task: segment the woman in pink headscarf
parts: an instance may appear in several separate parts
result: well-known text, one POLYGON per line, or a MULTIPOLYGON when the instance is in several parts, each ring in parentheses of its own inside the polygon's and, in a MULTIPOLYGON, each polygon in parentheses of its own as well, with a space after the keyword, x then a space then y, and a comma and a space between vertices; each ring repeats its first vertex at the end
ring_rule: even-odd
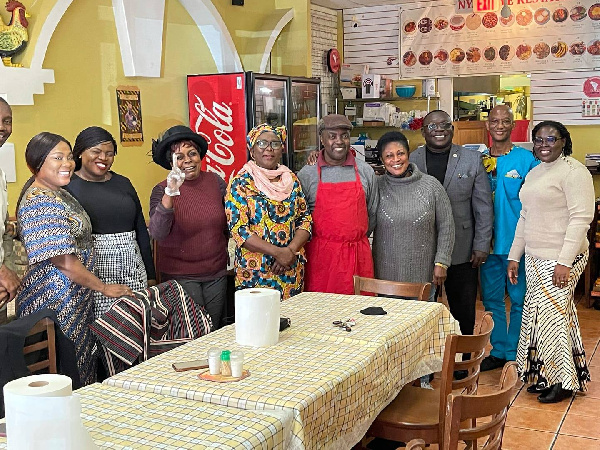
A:
POLYGON ((305 256, 303 247, 310 237, 312 220, 307 204, 298 179, 288 168, 280 163, 286 137, 286 127, 272 127, 266 124, 262 124, 249 131, 247 142, 251 158, 237 175, 230 180, 225 201, 225 205, 230 233, 236 244, 235 266, 236 276, 235 283, 237 289, 256 287, 274 288, 280 291, 284 300, 303 291, 305 256))

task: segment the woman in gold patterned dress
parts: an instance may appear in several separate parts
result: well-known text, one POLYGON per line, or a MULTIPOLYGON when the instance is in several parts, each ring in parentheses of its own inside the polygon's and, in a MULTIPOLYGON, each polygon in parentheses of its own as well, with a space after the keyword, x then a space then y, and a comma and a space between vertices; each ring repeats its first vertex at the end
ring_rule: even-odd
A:
POLYGON ((98 291, 109 297, 118 297, 131 294, 131 289, 123 285, 102 283, 93 273, 94 261, 90 219, 80 204, 62 187, 68 184, 75 166, 70 144, 63 137, 45 131, 37 135, 28 143, 25 154, 27 165, 34 175, 25 185, 18 203, 17 213, 19 233, 28 255, 29 265, 16 298, 17 315, 21 317, 45 308, 55 310, 62 331, 74 344, 81 384, 87 385, 96 380, 96 359, 93 354, 94 340, 88 325, 94 320, 91 292, 98 291))
POLYGON ((279 164, 283 151, 286 134, 285 127, 271 127, 265 123, 252 129, 248 135, 247 140, 251 159, 236 176, 232 178, 228 187, 225 205, 229 228, 232 237, 236 243, 235 269, 236 273, 235 283, 237 289, 256 287, 274 288, 280 291, 284 300, 303 291, 305 256, 303 247, 310 237, 312 220, 307 204, 298 179, 286 166, 279 164))

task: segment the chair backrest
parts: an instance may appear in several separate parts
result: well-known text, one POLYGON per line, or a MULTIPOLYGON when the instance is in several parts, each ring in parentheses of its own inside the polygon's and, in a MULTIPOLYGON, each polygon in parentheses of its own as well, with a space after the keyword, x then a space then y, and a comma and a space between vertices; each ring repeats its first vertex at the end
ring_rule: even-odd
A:
POLYGON ((24 346, 23 351, 26 358, 28 354, 35 352, 39 352, 47 348, 47 355, 44 351, 45 358, 34 363, 27 365, 28 369, 32 374, 47 369, 48 373, 57 374, 56 351, 55 324, 50 318, 43 318, 30 330, 27 337, 40 335, 34 339, 34 343, 24 346))
POLYGON ((420 283, 398 282, 361 277, 354 274, 354 295, 362 295, 361 292, 373 293, 405 298, 423 300, 428 301, 431 289, 431 283, 420 283))
POLYGON ((425 440, 421 439, 413 439, 407 443, 406 444, 406 450, 426 450, 426 445, 425 440))
POLYGON ((517 365, 514 361, 506 364, 503 370, 498 391, 494 393, 485 395, 462 395, 449 394, 448 399, 448 406, 445 419, 443 450, 453 450, 458 448, 458 442, 465 440, 467 444, 472 443, 473 448, 481 448, 489 450, 501 449, 503 433, 509 405, 514 395, 513 389, 518 381, 517 365), (483 447, 477 447, 477 438, 488 437, 483 447), (461 428, 461 424, 466 422, 473 425, 469 428, 461 428), (484 422, 475 419, 489 417, 490 419, 484 422))
POLYGON ((491 312, 485 312, 480 322, 475 329, 473 335, 448 335, 446 338, 441 376, 440 393, 439 422, 440 429, 439 436, 443 436, 447 396, 455 390, 461 390, 461 393, 470 394, 475 394, 477 390, 477 385, 480 372, 480 365, 485 355, 485 348, 489 342, 492 329, 494 325, 491 312), (467 370, 467 376, 460 380, 455 380, 453 375, 456 370, 467 370), (461 361, 456 361, 457 354, 460 357, 465 353, 469 353, 471 358, 461 361))

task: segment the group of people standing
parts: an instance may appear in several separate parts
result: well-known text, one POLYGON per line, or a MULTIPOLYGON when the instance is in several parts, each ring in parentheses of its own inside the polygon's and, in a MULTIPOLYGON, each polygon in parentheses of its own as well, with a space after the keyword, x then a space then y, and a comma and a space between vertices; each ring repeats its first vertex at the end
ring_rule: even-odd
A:
MULTIPOLYGON (((251 129, 247 137, 248 162, 227 184, 216 174, 201 170, 201 162, 209 146, 204 138, 181 124, 168 129, 152 144, 153 161, 171 172, 151 190, 149 235, 138 196, 128 179, 111 171, 118 145, 108 131, 98 127, 85 128, 77 137, 73 149, 65 138, 44 131, 28 143, 24 157, 33 175, 24 187, 17 208, 18 230, 29 258, 29 268, 21 283, 4 265, 0 266, 0 306, 16 295, 19 317, 46 307, 56 310, 62 331, 75 343, 82 383, 95 380, 94 340, 88 325, 110 308, 115 299, 161 281, 177 280, 194 300, 205 308, 216 328, 222 323, 227 287, 227 243, 230 236, 235 242, 235 288, 267 287, 279 290, 284 301, 304 290, 353 294, 353 275, 409 282, 433 282, 432 301, 444 286, 451 313, 459 322, 462 334, 473 334, 479 271, 484 306, 495 314, 491 355, 482 362, 482 370, 490 370, 516 358, 525 380, 535 383, 527 390, 539 393, 541 402, 561 401, 589 380, 572 294, 587 259, 586 232, 593 215, 594 195, 590 173, 570 155, 573 146, 567 129, 557 122, 542 122, 533 129, 534 153, 513 145, 509 137, 515 123, 510 108, 498 105, 491 111, 487 124, 493 143, 484 154, 453 144, 453 124, 447 113, 437 110, 426 115, 421 131, 426 143, 410 153, 407 138, 400 132, 386 133, 376 145, 386 173, 378 178, 370 166, 354 156, 350 146, 351 123, 344 115, 330 114, 318 122, 322 148, 314 164, 305 166, 297 175, 281 163, 287 129, 263 124, 251 129), (505 290, 512 301, 509 324, 505 314, 505 290), (150 247, 150 235, 156 241, 155 270, 150 247)), ((5 116, 12 118, 9 106, 0 100, 0 146, 10 134, 5 116)))

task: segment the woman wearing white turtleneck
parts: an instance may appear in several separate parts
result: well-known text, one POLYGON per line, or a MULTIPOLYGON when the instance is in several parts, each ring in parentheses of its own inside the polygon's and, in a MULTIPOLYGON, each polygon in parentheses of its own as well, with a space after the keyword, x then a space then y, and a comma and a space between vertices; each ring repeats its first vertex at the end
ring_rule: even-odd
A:
POLYGON ((530 171, 520 192, 522 208, 513 243, 509 255, 508 275, 511 282, 515 285, 520 257, 525 253, 527 291, 524 304, 522 324, 517 356, 519 371, 524 381, 534 383, 526 389, 531 393, 539 393, 538 400, 543 403, 555 403, 571 396, 574 390, 585 390, 589 377, 573 296, 577 282, 585 267, 588 257, 587 231, 594 214, 594 189, 591 175, 584 165, 568 155, 572 154, 572 144, 569 132, 560 122, 545 121, 538 124, 533 130, 534 154, 542 163, 530 171))

